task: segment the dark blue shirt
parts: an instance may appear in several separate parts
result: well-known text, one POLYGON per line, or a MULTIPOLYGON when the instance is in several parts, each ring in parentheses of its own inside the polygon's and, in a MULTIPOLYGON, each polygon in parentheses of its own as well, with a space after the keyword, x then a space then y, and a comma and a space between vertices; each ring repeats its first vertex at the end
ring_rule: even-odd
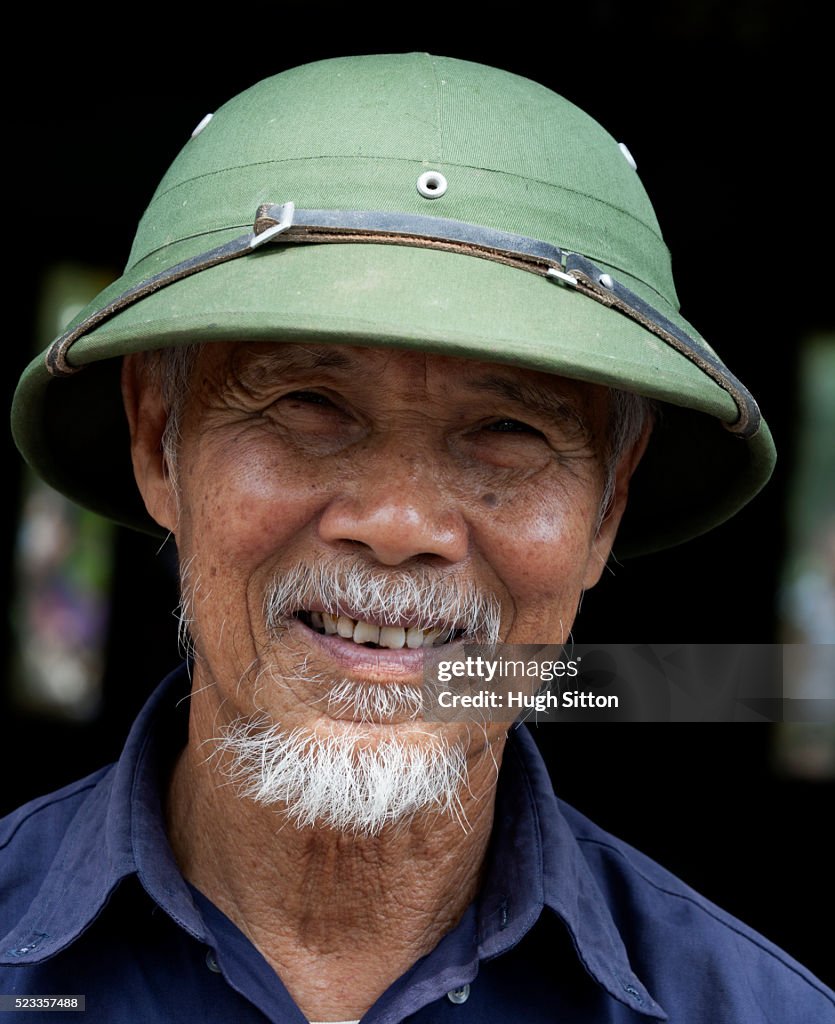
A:
MULTIPOLYGON (((555 798, 547 771, 526 728, 512 732, 500 776, 493 836, 482 890, 454 930, 382 995, 363 1019, 364 1024, 506 1022, 647 1022, 667 1019, 678 1024, 828 1024, 835 1021, 835 995, 788 956, 632 848, 611 836, 555 798)), ((162 798, 173 761, 186 738, 187 675, 180 669, 161 684, 135 723, 119 763, 27 805, 0 823, 0 994, 86 996, 85 1022, 198 1022, 302 1024, 305 1019, 270 966, 237 927, 183 879, 166 838, 162 798)), ((42 1013, 28 1012, 19 1019, 35 1023, 42 1013)))

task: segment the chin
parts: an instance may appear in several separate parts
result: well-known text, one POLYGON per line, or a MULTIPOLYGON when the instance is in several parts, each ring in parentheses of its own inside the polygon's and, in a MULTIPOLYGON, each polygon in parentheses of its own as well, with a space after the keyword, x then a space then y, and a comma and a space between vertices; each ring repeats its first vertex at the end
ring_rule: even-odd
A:
POLYGON ((376 836, 390 826, 403 826, 420 814, 443 815, 456 819, 466 828, 460 796, 468 787, 467 748, 463 738, 453 738, 412 725, 379 727, 368 723, 353 723, 322 731, 318 729, 296 729, 288 732, 263 720, 238 720, 226 727, 217 741, 218 762, 224 774, 233 781, 240 798, 277 811, 298 828, 323 827, 354 835, 376 836))

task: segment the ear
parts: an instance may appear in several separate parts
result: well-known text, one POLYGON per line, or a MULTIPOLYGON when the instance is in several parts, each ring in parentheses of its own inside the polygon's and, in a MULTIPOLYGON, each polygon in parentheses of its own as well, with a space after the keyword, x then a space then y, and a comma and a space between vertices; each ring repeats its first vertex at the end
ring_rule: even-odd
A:
POLYGON ((175 534, 177 525, 177 504, 174 480, 163 452, 162 440, 167 418, 160 387, 149 371, 147 360, 143 353, 124 356, 121 379, 122 395, 130 432, 132 464, 137 485, 149 515, 165 529, 175 534))
POLYGON ((623 515, 627 504, 629 484, 633 474, 645 452, 653 427, 653 417, 648 416, 641 436, 621 457, 615 471, 614 489, 609 504, 594 540, 584 582, 584 589, 589 589, 599 581, 608 560, 623 515))

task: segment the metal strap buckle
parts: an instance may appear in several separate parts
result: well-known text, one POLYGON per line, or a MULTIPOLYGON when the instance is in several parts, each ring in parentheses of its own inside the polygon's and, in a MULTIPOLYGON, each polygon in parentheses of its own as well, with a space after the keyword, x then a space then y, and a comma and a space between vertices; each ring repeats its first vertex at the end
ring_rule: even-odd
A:
POLYGON ((278 219, 270 226, 258 231, 258 219, 255 225, 255 233, 249 243, 249 249, 255 249, 274 237, 286 231, 293 226, 295 214, 295 205, 291 200, 277 207, 272 206, 269 212, 278 211, 278 219))

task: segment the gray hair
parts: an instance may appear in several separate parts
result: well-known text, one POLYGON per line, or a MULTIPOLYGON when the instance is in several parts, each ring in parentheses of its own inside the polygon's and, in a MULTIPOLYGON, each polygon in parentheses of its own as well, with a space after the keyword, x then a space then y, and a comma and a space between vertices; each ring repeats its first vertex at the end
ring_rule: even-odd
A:
MULTIPOLYGON (((191 345, 165 348, 145 353, 145 366, 157 386, 161 389, 164 405, 168 415, 162 439, 162 449, 174 481, 176 469, 177 454, 181 437, 181 417, 200 347, 200 343, 191 345)), ((617 466, 624 454, 640 439, 647 424, 654 421, 656 414, 655 403, 639 394, 609 387, 611 402, 609 426, 604 448, 605 482, 598 520, 598 528, 608 515, 614 496, 617 466)))
POLYGON ((142 353, 144 360, 143 368, 153 385, 160 389, 167 418, 161 441, 163 453, 167 461, 170 473, 174 476, 181 437, 182 415, 200 348, 199 343, 190 345, 165 348, 142 353))
POLYGON ((609 387, 610 401, 610 412, 605 451, 605 482, 597 525, 599 527, 608 515, 614 497, 617 467, 622 457, 639 441, 647 427, 653 425, 658 413, 656 403, 646 397, 632 392, 609 387))

